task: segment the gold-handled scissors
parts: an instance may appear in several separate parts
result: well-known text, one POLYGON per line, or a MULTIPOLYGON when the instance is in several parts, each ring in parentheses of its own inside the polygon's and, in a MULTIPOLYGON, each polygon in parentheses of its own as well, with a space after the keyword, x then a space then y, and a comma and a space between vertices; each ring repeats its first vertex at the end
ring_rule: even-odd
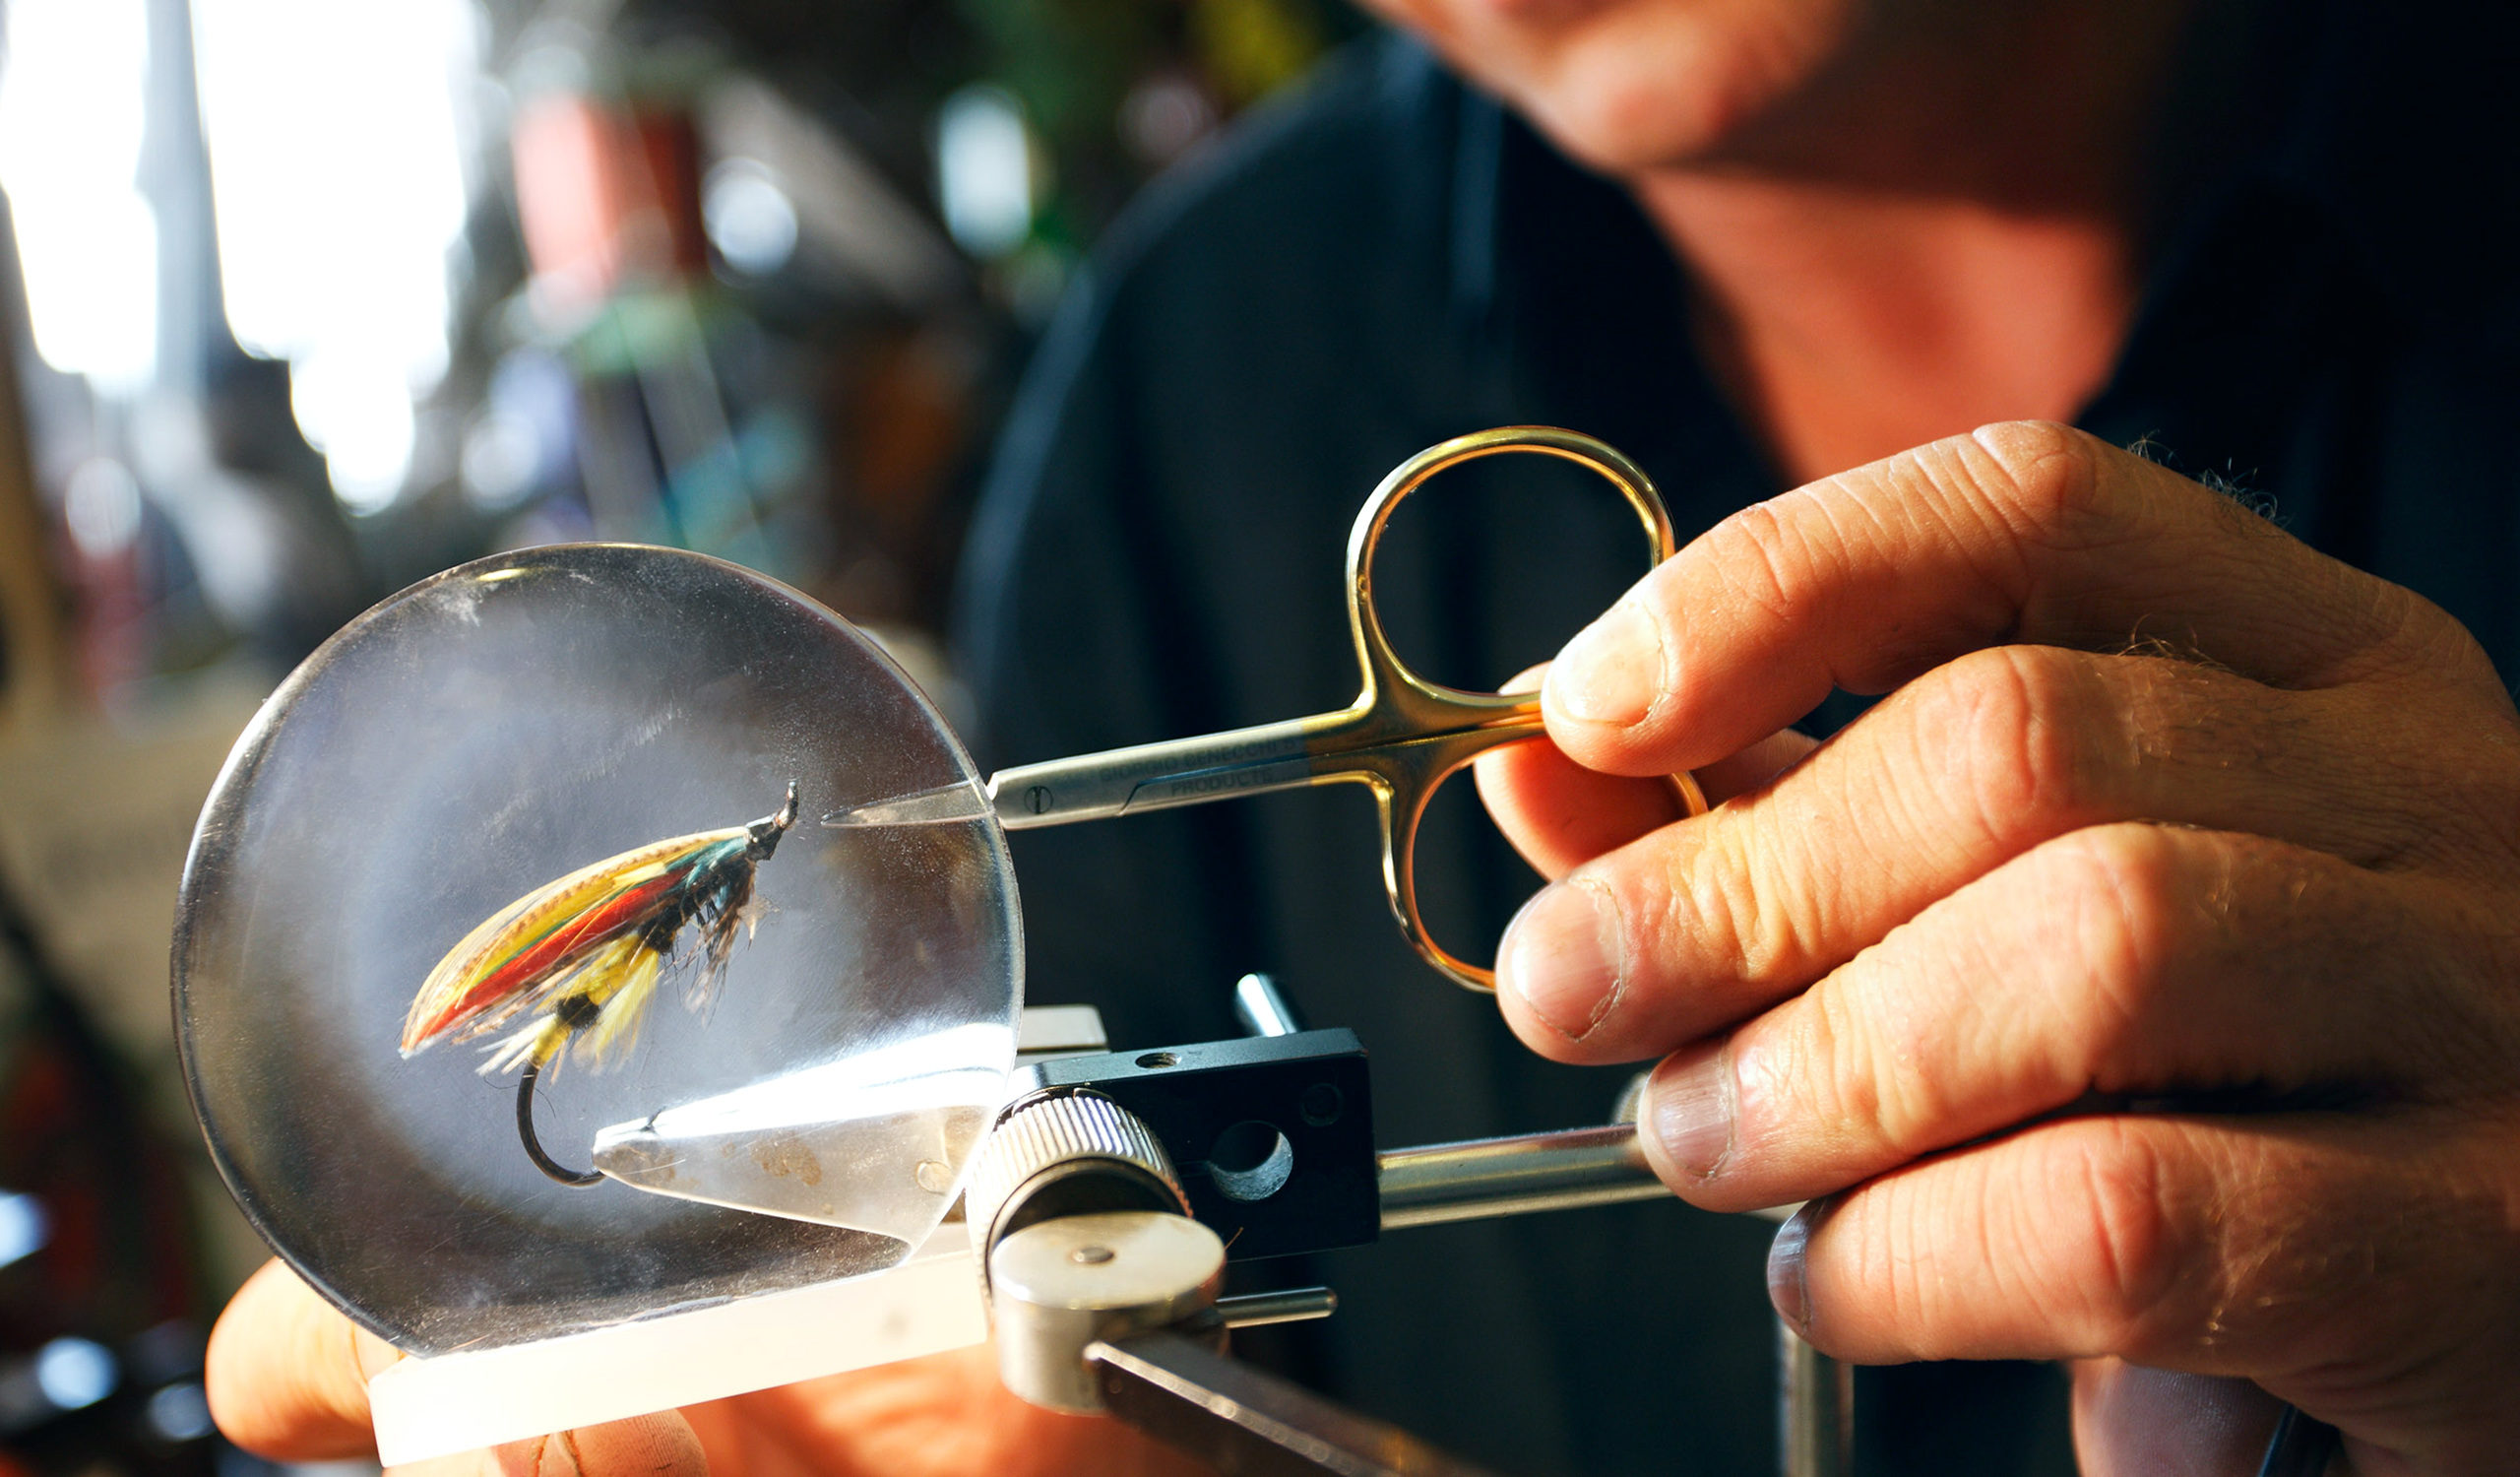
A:
MULTIPOLYGON (((1426 804, 1445 780, 1488 749, 1542 735, 1540 695, 1470 692, 1427 681, 1394 653, 1375 610, 1372 589, 1373 556, 1394 508, 1439 472, 1490 455, 1523 452, 1553 456, 1587 468, 1613 484, 1637 514, 1658 563, 1676 549, 1672 524, 1649 477, 1626 457, 1597 439, 1553 426, 1512 426, 1472 433, 1428 448, 1395 468, 1374 490, 1353 528, 1347 550, 1347 605, 1363 682, 1355 702, 1338 712, 1000 770, 988 780, 985 800, 1008 829, 1070 823, 1301 786, 1358 782, 1373 790, 1382 821, 1384 881, 1391 905, 1407 940, 1439 971, 1473 990, 1493 991, 1494 973, 1453 955, 1430 935, 1418 908, 1415 872, 1417 835, 1426 804)), ((823 817, 826 825, 902 824, 969 817, 972 791, 959 787, 850 807, 823 817)), ((1695 780, 1682 773, 1671 780, 1691 815, 1707 808, 1695 780)))

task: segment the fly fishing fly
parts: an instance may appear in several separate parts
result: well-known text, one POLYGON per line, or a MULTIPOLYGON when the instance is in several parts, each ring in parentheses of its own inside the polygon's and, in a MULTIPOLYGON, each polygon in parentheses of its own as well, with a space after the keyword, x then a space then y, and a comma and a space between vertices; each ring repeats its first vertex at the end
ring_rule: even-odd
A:
POLYGON ((523 1146, 537 1170, 561 1184, 590 1187, 603 1177, 560 1166, 543 1150, 534 1126, 533 1104, 538 1076, 564 1058, 598 1066, 626 1053, 667 968, 685 928, 699 927, 699 946, 684 999, 693 1011, 704 1008, 721 985, 739 930, 749 936, 759 921, 754 889, 757 867, 771 857, 798 814, 797 787, 791 780, 777 811, 745 825, 660 840, 598 862, 525 894, 484 921, 443 957, 421 986, 406 1019, 400 1050, 407 1059, 442 1040, 474 1041, 530 1014, 525 1024, 493 1042, 480 1071, 486 1076, 521 1066, 515 1116, 523 1146))

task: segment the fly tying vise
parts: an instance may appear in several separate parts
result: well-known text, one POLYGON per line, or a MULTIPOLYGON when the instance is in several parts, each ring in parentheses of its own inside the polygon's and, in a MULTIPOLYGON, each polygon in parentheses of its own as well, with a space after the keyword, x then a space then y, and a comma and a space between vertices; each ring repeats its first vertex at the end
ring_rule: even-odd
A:
POLYGON ((406 1060, 441 1040, 473 1041, 532 1011, 536 1018, 491 1044, 482 1075, 522 1066, 516 1105, 517 1125, 526 1154, 544 1175, 564 1185, 591 1186, 602 1180, 597 1172, 570 1170, 548 1157, 533 1126, 533 1102, 539 1074, 568 1055, 598 1068, 636 1041, 639 1024, 685 927, 700 927, 699 962, 684 995, 689 1009, 704 1009, 722 981, 739 929, 749 936, 759 918, 753 895, 757 867, 770 858, 798 815, 797 787, 791 780, 780 809, 749 824, 661 840, 609 858, 529 892, 485 920, 444 956, 422 984, 409 1012, 400 1045, 406 1060))

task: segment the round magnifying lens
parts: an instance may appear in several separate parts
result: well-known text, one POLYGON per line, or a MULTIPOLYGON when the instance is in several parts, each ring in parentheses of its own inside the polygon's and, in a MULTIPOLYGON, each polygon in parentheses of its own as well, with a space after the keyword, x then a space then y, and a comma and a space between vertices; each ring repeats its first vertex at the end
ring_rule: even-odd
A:
POLYGON ((977 782, 966 753, 915 688, 864 635, 785 586, 719 560, 653 547, 586 546, 531 549, 466 565, 392 597, 335 636, 281 686, 235 748, 203 815, 184 879, 174 952, 175 1017, 189 1084, 220 1171, 270 1244, 346 1312, 409 1353, 491 1349, 894 1265, 943 1219, 1013 1058, 1021 951, 1012 870, 992 817, 909 827, 823 829, 814 816, 867 799, 977 782), (535 1143, 563 1171, 587 1172, 603 1131, 653 1130, 698 1104, 738 1104, 675 1189, 675 1161, 649 1155, 657 1195, 612 1179, 561 1184, 534 1162, 535 1143), (801 1221, 710 1205, 704 1158, 800 1187, 801 1221))

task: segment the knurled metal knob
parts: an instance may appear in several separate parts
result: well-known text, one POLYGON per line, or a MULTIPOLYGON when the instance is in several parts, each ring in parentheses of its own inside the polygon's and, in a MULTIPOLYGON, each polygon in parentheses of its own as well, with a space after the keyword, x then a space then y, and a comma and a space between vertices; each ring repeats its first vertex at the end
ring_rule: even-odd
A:
POLYGON ((985 1277, 991 1252, 1006 1236, 1049 1217, 1148 1209, 1186 1217, 1189 1206, 1167 1155, 1151 1130, 1137 1118, 1100 1095, 1079 1092, 1041 1098, 1016 1108, 1000 1121, 977 1154, 967 1190, 966 1213, 976 1258, 985 1277))

